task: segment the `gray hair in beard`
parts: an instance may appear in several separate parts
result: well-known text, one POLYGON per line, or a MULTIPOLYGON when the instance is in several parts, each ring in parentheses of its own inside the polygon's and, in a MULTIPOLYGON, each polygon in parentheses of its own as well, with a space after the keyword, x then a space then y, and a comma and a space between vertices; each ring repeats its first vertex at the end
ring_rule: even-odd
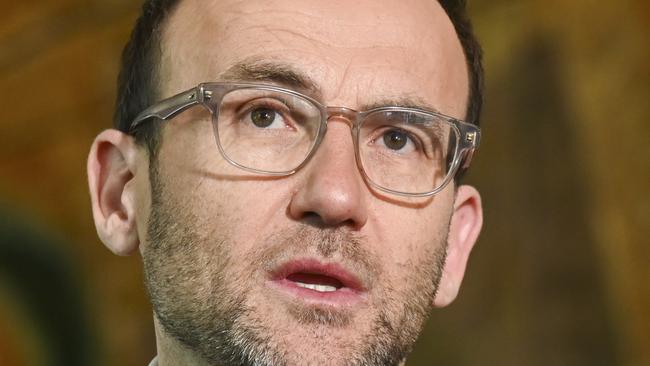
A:
MULTIPOLYGON (((143 250, 145 282, 156 316, 165 332, 190 349, 194 350, 213 365, 237 365, 278 366, 287 364, 286 352, 275 347, 274 334, 262 325, 245 320, 255 318, 255 308, 246 304, 248 290, 234 291, 226 286, 235 279, 226 279, 225 272, 231 261, 224 237, 214 243, 214 237, 203 237, 192 229, 199 220, 185 207, 177 202, 166 192, 158 170, 158 164, 154 161, 150 170, 152 205, 147 234, 147 242, 143 250), (192 287, 201 284, 207 275, 209 279, 208 302, 196 297, 192 287), (210 244, 219 255, 202 255, 206 242, 210 244)), ((430 255, 431 259, 412 268, 407 281, 413 284, 401 298, 394 298, 398 292, 391 288, 384 289, 382 299, 375 307, 380 310, 365 344, 347 361, 349 366, 396 365, 403 361, 410 351, 428 315, 431 300, 437 291, 446 256, 446 234, 442 245, 432 245, 436 250, 430 255)), ((253 260, 257 268, 269 269, 298 253, 307 253, 346 261, 355 265, 355 269, 370 282, 382 276, 379 261, 364 246, 364 238, 341 229, 325 229, 304 225, 296 229, 277 233, 266 239, 268 243, 284 243, 261 253, 253 260)), ((346 312, 334 312, 325 308, 299 306, 289 306, 289 312, 299 323, 335 327, 349 326, 353 316, 346 312)))

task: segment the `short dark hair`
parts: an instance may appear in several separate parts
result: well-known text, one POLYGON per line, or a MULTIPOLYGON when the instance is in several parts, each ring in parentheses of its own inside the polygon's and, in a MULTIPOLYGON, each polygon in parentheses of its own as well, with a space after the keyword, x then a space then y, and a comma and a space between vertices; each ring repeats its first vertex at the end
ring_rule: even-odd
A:
POLYGON ((482 63, 482 50, 473 30, 472 24, 467 13, 465 0, 439 0, 439 2, 446 12, 455 28, 457 34, 465 54, 469 76, 469 99, 465 119, 466 121, 479 126, 481 110, 483 102, 483 93, 484 73, 482 63))
POLYGON ((161 57, 161 40, 163 27, 168 15, 179 2, 179 0, 146 0, 143 5, 141 13, 134 26, 130 38, 123 51, 121 61, 121 67, 118 78, 116 103, 114 117, 114 127, 123 132, 133 135, 137 143, 147 145, 150 157, 155 156, 159 145, 159 129, 157 123, 147 123, 143 124, 135 130, 131 132, 131 123, 140 112, 157 102, 159 98, 158 75, 161 57))
MULTIPOLYGON (((145 123, 135 131, 131 131, 131 123, 139 113, 159 100, 158 89, 158 74, 161 56, 161 33, 168 15, 178 4, 180 0, 146 0, 142 8, 142 13, 136 22, 130 38, 122 54, 121 69, 118 79, 116 108, 114 118, 114 128, 133 135, 138 143, 147 145, 150 156, 155 156, 159 143, 159 129, 157 123, 145 123)), ((482 51, 473 31, 471 23, 466 13, 466 0, 439 0, 454 26, 465 54, 469 73, 469 98, 466 116, 468 122, 478 125, 482 102, 483 71, 482 66, 482 51)))

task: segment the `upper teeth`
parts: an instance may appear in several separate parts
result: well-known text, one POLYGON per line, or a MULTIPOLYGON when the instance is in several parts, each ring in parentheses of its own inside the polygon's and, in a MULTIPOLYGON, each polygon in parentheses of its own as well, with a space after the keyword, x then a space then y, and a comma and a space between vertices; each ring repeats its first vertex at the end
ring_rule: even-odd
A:
POLYGON ((336 287, 332 286, 325 285, 311 284, 303 283, 299 282, 295 282, 297 286, 313 290, 320 292, 332 292, 337 290, 336 287))

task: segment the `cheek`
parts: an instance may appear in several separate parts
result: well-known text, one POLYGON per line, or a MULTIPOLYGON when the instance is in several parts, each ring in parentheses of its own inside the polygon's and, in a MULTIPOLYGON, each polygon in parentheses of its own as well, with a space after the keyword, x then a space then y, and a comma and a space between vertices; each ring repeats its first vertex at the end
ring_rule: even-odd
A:
POLYGON ((267 237, 279 229, 280 224, 286 219, 286 202, 284 191, 278 181, 269 181, 252 179, 248 180, 230 181, 226 179, 207 179, 196 189, 196 205, 201 211, 197 214, 206 218, 218 216, 217 220, 210 220, 205 224, 223 233, 227 233, 227 239, 237 246, 236 250, 246 253, 251 251, 256 243, 264 242, 267 237))
POLYGON ((191 126, 173 125, 165 132, 165 137, 174 135, 174 139, 167 138, 159 157, 168 188, 185 209, 192 213, 198 227, 207 232, 214 232, 233 244, 233 250, 245 252, 255 243, 268 236, 283 216, 286 216, 286 208, 290 191, 290 178, 270 178, 253 175, 229 164, 220 154, 209 122, 198 121, 191 126))
POLYGON ((382 202, 373 211, 374 219, 370 222, 374 227, 374 236, 370 242, 380 251, 385 263, 386 272, 391 282, 401 282, 417 267, 433 265, 439 254, 444 252, 449 225, 449 220, 453 207, 453 191, 445 190, 431 200, 427 206, 419 208, 402 207, 382 202))

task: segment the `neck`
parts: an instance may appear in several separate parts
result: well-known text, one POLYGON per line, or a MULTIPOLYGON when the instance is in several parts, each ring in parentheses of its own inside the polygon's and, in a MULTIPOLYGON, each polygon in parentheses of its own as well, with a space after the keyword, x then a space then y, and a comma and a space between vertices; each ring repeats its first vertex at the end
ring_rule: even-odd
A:
POLYGON ((206 361, 169 335, 165 332, 155 316, 154 315, 154 320, 157 348, 157 355, 158 366, 210 366, 206 361))

